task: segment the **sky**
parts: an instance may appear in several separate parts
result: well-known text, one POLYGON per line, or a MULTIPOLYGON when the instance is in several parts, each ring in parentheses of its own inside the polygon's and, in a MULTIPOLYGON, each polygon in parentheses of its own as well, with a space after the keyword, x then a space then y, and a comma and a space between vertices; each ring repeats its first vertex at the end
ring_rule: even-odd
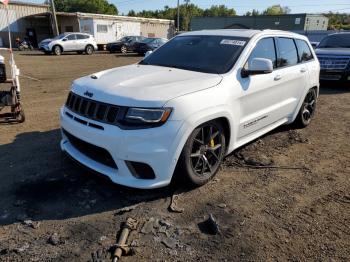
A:
MULTIPOLYGON (((203 8, 208 8, 212 5, 220 5, 222 4, 235 9, 238 15, 242 15, 253 9, 257 9, 261 11, 272 5, 279 4, 283 6, 287 6, 291 8, 291 13, 318 13, 331 11, 336 12, 343 12, 350 13, 350 0, 282 0, 278 1, 274 0, 247 0, 243 1, 233 0, 191 0, 189 1, 203 8)), ((116 5, 120 14, 126 14, 132 9, 136 11, 162 9, 166 5, 174 8, 177 4, 177 0, 107 0, 116 5)), ((21 0, 24 2, 30 2, 41 3, 45 0, 21 0)), ((180 4, 184 2, 184 0, 180 0, 180 4)))

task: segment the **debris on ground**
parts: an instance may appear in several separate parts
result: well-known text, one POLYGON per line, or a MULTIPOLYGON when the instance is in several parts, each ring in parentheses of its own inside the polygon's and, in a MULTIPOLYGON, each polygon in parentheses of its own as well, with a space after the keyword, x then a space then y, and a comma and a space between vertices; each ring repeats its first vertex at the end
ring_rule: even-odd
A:
POLYGON ((180 193, 174 192, 174 193, 171 198, 171 202, 169 207, 169 211, 176 213, 180 213, 184 212, 184 208, 182 208, 178 207, 177 203, 178 199, 179 201, 180 193))
POLYGON ((24 245, 20 247, 15 249, 14 251, 17 253, 21 253, 25 251, 30 247, 28 243, 24 243, 24 245))
POLYGON ((212 235, 221 234, 219 225, 215 218, 214 218, 213 214, 209 214, 209 218, 204 221, 198 224, 199 228, 200 228, 201 232, 212 235))
POLYGON ((141 229, 141 233, 146 234, 148 234, 152 232, 154 228, 155 223, 155 219, 152 217, 147 221, 146 221, 141 229))
POLYGON ((130 254, 130 248, 127 244, 127 240, 129 235, 132 230, 136 230, 138 224, 137 220, 132 218, 128 218, 126 222, 123 224, 121 233, 120 234, 119 238, 116 245, 116 248, 113 254, 113 262, 117 262, 121 257, 122 255, 126 255, 130 254))
POLYGON ((177 241, 176 239, 172 238, 163 238, 161 242, 168 248, 173 249, 176 247, 177 241))
POLYGON ((40 226, 40 222, 34 222, 31 220, 24 220, 23 223, 23 225, 30 227, 34 229, 38 229, 40 226))
POLYGON ((52 245, 58 245, 60 243, 60 239, 58 234, 56 233, 54 233, 49 237, 48 242, 52 245))
POLYGON ((133 210, 137 207, 139 206, 139 204, 135 204, 135 205, 130 206, 118 209, 117 210, 115 213, 116 215, 120 215, 125 213, 128 212, 132 211, 133 210))

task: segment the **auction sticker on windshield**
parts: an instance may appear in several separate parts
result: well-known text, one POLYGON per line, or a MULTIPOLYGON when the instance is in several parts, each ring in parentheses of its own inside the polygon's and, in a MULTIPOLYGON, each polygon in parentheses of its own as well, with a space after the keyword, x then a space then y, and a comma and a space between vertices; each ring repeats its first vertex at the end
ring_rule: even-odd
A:
POLYGON ((225 45, 229 45, 244 46, 246 42, 247 41, 236 40, 226 39, 224 39, 219 43, 225 45))

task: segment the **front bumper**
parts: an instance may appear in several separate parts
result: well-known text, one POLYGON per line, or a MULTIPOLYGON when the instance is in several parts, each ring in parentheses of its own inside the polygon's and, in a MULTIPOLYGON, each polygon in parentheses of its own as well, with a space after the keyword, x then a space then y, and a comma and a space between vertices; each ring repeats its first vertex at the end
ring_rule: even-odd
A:
POLYGON ((50 47, 47 45, 40 45, 39 48, 40 51, 42 51, 46 52, 51 51, 50 47))
POLYGON ((118 168, 113 168, 96 161, 90 158, 82 152, 75 148, 64 133, 62 131, 61 149, 78 162, 91 169, 108 177, 115 183, 131 187, 145 189, 162 187, 168 185, 171 181, 174 170, 180 153, 183 146, 183 134, 182 130, 184 125, 182 121, 169 121, 161 127, 147 129, 133 130, 123 130, 116 126, 101 123, 85 118, 74 113, 63 107, 60 112, 61 122, 62 129, 84 141, 104 149, 109 152, 118 168), (153 170, 155 174, 155 179, 140 179, 133 176, 125 161, 133 161, 148 164, 153 170), (83 124, 66 115, 66 111, 74 117, 75 117, 93 124, 97 124, 103 126, 104 130, 99 130, 83 124))

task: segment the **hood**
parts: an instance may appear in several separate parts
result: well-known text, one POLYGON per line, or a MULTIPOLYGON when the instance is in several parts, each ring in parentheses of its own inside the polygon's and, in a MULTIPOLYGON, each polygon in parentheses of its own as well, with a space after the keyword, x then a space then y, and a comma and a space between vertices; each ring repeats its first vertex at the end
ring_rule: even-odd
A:
POLYGON ((315 50, 316 54, 317 55, 349 55, 350 57, 350 48, 318 48, 315 50))
POLYGON ((45 39, 41 41, 40 44, 42 44, 49 43, 53 41, 53 39, 45 39))
POLYGON ((215 74, 211 74, 157 66, 135 64, 103 71, 95 74, 78 79, 73 82, 73 91, 79 95, 83 96, 86 91, 93 94, 92 99, 103 102, 123 106, 148 107, 162 107, 168 101, 174 98, 209 88, 215 86, 221 82, 222 76, 215 74))

